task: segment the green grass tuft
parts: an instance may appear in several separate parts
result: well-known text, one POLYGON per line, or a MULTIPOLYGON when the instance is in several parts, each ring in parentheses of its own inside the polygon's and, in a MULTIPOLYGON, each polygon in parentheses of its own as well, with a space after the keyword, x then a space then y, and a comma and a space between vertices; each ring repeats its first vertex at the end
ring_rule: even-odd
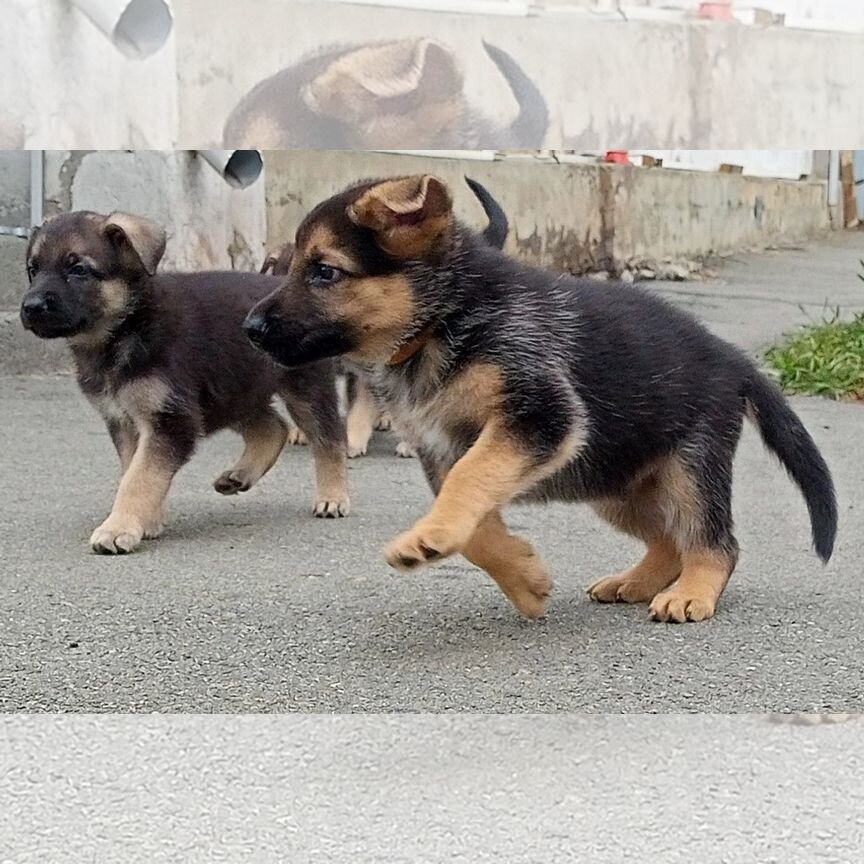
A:
POLYGON ((850 398, 864 400, 864 313, 857 314, 852 320, 840 320, 838 311, 832 319, 817 325, 808 326, 784 345, 769 349, 766 360, 779 372, 780 385, 788 392, 799 394, 818 395, 836 399, 850 398))

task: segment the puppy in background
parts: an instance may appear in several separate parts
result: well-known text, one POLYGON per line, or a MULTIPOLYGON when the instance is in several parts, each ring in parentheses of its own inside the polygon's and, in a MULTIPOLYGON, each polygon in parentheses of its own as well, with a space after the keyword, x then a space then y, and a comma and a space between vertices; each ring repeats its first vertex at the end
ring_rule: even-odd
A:
POLYGON ((33 232, 26 257, 30 285, 19 310, 24 327, 41 338, 66 338, 72 350, 79 387, 103 417, 120 459, 123 474, 110 515, 94 532, 89 543, 96 552, 113 554, 133 552, 144 538, 157 537, 163 528, 165 499, 175 474, 191 457, 200 438, 229 427, 243 436, 245 448, 239 460, 215 480, 214 489, 227 496, 249 490, 275 463, 287 438, 286 424, 273 407, 274 396, 279 395, 313 446, 317 481, 316 517, 345 516, 349 509, 344 425, 339 415, 333 360, 318 361, 301 370, 282 370, 249 344, 240 327, 249 308, 281 284, 278 278, 245 273, 156 274, 166 243, 164 230, 145 219, 120 212, 107 216, 81 211, 55 217, 33 232))
POLYGON ((244 325, 251 340, 287 367, 341 355, 367 369, 374 390, 417 451, 436 499, 429 513, 387 547, 386 560, 397 569, 409 571, 459 553, 488 572, 519 611, 533 619, 544 613, 552 586, 548 571, 532 545, 508 532, 501 511, 512 501, 589 502, 603 519, 647 544, 646 555, 632 568, 594 583, 589 596, 600 602, 648 603, 652 617, 661 621, 700 621, 711 618, 739 557, 731 513, 732 466, 744 419, 748 418, 800 488, 809 510, 814 548, 824 562, 831 557, 837 529, 837 507, 832 477, 814 442, 781 393, 742 351, 713 335, 682 310, 634 286, 604 284, 524 266, 491 247, 454 217, 450 190, 440 179, 427 175, 361 182, 317 206, 300 225, 288 276, 279 289, 252 309, 244 325))
MULTIPOLYGON (((387 411, 382 412, 368 386, 357 372, 343 367, 340 371, 344 379, 347 405, 347 424, 348 458, 355 458, 366 454, 373 430, 386 431, 392 429, 392 419, 387 411)), ((487 244, 498 249, 503 249, 509 233, 509 222, 503 209, 491 193, 478 181, 465 176, 465 181, 480 203, 489 222, 481 235, 487 244)), ((260 272, 283 276, 288 274, 295 246, 290 243, 284 246, 278 255, 271 255, 266 258, 260 272)), ((414 458, 416 454, 412 446, 404 440, 399 440, 395 454, 403 458, 414 458)), ((305 440, 300 430, 290 430, 289 442, 293 444, 306 444, 305 440)))

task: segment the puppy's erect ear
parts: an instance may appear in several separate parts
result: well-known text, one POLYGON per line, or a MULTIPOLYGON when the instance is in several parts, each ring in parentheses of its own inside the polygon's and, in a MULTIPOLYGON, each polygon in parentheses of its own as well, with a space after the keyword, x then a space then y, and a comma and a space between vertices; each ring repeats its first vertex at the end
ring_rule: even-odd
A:
POLYGON ((375 231, 377 244, 387 253, 401 259, 422 258, 431 252, 450 227, 452 219, 452 198, 445 183, 429 174, 386 181, 373 186, 348 208, 348 217, 359 226, 375 231))
POLYGON ((269 255, 265 260, 260 270, 260 274, 267 274, 273 272, 277 262, 277 258, 273 255, 269 255))
POLYGON ((123 260, 129 267, 143 269, 149 276, 154 274, 164 254, 166 246, 166 235, 164 229, 145 218, 116 211, 107 217, 103 227, 103 234, 115 247, 123 260))

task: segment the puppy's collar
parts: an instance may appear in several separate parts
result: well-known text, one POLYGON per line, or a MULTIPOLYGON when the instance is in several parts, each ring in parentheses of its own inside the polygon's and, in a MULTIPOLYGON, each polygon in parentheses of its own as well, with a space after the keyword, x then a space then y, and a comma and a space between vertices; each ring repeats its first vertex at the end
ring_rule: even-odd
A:
POLYGON ((427 330, 412 339, 400 347, 391 357, 387 362, 387 366, 399 366, 404 364, 424 348, 429 341, 431 333, 427 330))

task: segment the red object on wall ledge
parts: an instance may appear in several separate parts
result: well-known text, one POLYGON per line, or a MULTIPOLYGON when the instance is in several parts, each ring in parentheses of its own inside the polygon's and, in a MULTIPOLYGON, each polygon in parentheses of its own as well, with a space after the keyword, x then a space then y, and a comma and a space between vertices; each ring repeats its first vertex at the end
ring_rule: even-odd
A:
POLYGON ((715 2, 702 2, 699 7, 698 14, 699 18, 704 19, 726 21, 733 21, 734 17, 732 11, 732 0, 715 0, 715 2))
POLYGON ((621 150, 619 151, 607 151, 604 162, 608 163, 628 165, 631 164, 628 155, 629 151, 625 150, 621 150))

